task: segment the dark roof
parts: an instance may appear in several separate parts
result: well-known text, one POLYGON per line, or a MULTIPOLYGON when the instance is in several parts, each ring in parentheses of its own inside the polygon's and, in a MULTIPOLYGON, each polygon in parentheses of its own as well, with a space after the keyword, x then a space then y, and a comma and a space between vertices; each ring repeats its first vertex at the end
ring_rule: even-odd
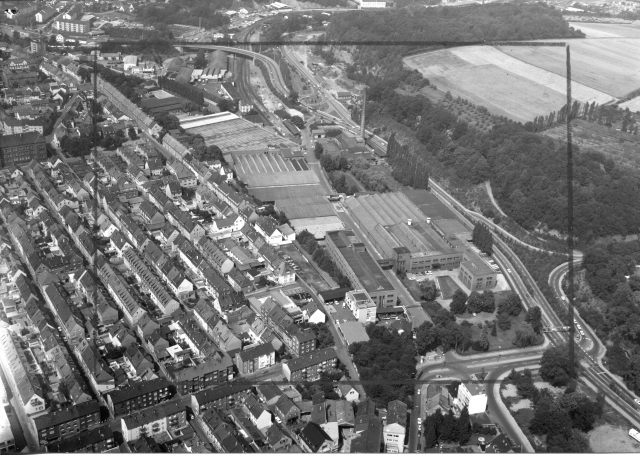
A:
POLYGON ((403 401, 395 400, 388 403, 387 425, 397 423, 405 427, 407 426, 407 406, 403 401))
POLYGON ((145 394, 169 387, 173 384, 167 380, 162 378, 158 378, 150 381, 139 382, 109 393, 109 395, 114 405, 145 394))
POLYGON ((365 424, 366 428, 359 436, 352 440, 350 448, 350 453, 380 453, 383 432, 382 420, 374 416, 370 416, 365 424))
POLYGON ((261 345, 245 350, 239 353, 238 354, 242 360, 249 360, 254 359, 261 356, 268 355, 276 351, 271 343, 266 343, 261 345))
POLYGON ((75 420, 94 413, 100 413, 100 405, 98 401, 91 401, 75 405, 68 408, 37 417, 33 420, 38 430, 51 427, 75 420))
POLYGON ((214 402, 219 400, 251 389, 252 385, 246 380, 239 379, 230 383, 200 391, 194 394, 200 406, 209 403, 214 402))
POLYGON ((31 144, 39 142, 46 142, 44 138, 40 134, 36 132, 25 133, 0 136, 0 148, 10 147, 31 144))
POLYGON ((291 372, 297 371, 317 364, 333 358, 337 358, 336 350, 332 347, 314 351, 299 357, 291 359, 287 362, 288 367, 291 372))
POLYGON ((319 449, 326 440, 331 440, 328 434, 323 430, 321 426, 313 422, 310 422, 301 430, 300 435, 301 439, 305 441, 314 453, 319 449))
POLYGON ((156 98, 150 98, 142 99, 141 102, 142 107, 145 108, 151 109, 169 106, 177 106, 178 109, 187 101, 178 97, 169 97, 160 99, 156 98))
POLYGON ((491 440, 487 445, 486 452, 489 453, 508 453, 512 448, 511 443, 505 434, 500 434, 491 440))
POLYGON ((113 438, 114 436, 109 424, 104 425, 90 430, 75 434, 67 439, 56 441, 48 445, 47 448, 47 452, 66 453, 71 453, 79 451, 91 445, 113 438))
POLYGON ((318 294, 324 301, 331 300, 343 299, 348 291, 351 289, 347 287, 342 287, 344 288, 340 288, 323 291, 318 294))

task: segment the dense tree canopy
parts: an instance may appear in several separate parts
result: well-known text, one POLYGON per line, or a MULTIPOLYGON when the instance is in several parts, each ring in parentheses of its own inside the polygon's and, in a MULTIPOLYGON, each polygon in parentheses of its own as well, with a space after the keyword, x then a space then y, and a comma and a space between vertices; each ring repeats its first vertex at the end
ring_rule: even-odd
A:
POLYGON ((151 3, 144 5, 140 5, 136 12, 137 18, 146 24, 156 25, 163 24, 167 25, 178 24, 197 26, 201 25, 206 28, 211 28, 223 26, 229 24, 229 17, 222 14, 222 10, 228 10, 232 5, 232 0, 169 0, 169 3, 151 3))
POLYGON ((491 255, 493 251, 492 249, 493 243, 493 234, 487 226, 482 223, 477 223, 474 227, 472 234, 472 241, 484 254, 491 255))
MULTIPOLYGON (((550 347, 544 352, 540 363, 540 376, 546 381, 555 386, 564 386, 568 384, 571 378, 571 372, 568 348, 567 346, 559 346, 557 347, 550 347)), ((576 362, 574 368, 577 373, 577 360, 574 358, 576 362)))
POLYGON ((381 11, 364 11, 350 12, 334 16, 327 30, 328 38, 336 42, 345 41, 358 41, 370 43, 366 46, 358 46, 351 71, 357 74, 362 82, 370 83, 378 77, 388 79, 409 79, 413 77, 410 71, 404 70, 400 58, 413 48, 407 45, 397 46, 371 45, 371 43, 396 42, 456 41, 461 42, 490 40, 583 37, 583 33, 573 31, 562 18, 561 12, 543 4, 525 5, 499 4, 489 5, 473 5, 462 8, 449 8, 445 7, 425 8, 421 5, 411 8, 392 9, 381 11), (365 71, 365 67, 369 69, 377 66, 378 72, 365 71))
POLYGON ((409 396, 413 394, 413 388, 411 380, 416 371, 416 352, 411 333, 399 334, 396 330, 391 331, 384 327, 371 324, 365 327, 370 340, 366 342, 359 342, 349 345, 349 351, 353 356, 353 361, 357 365, 361 381, 376 381, 363 385, 369 397, 385 407, 389 401, 398 399, 406 402, 409 396), (394 384, 390 381, 399 381, 394 384))

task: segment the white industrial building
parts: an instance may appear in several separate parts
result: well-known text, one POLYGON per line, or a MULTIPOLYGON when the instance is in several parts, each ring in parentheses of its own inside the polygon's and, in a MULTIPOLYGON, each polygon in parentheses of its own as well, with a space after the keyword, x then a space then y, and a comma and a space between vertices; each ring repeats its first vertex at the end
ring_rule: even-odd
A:
POLYGON ((360 9, 381 8, 386 8, 386 2, 380 1, 370 1, 360 0, 359 3, 359 7, 360 9))
POLYGON ((461 383, 458 389, 458 393, 457 397, 458 403, 458 408, 463 409, 466 405, 468 408, 469 415, 484 413, 487 408, 487 399, 486 390, 475 375, 471 375, 471 382, 466 383, 461 383))
POLYGON ((180 127, 186 130, 193 128, 214 124, 232 120, 239 119, 238 115, 228 112, 223 112, 214 114, 202 116, 187 117, 180 120, 180 127))
POLYGON ((376 322, 376 311, 377 307, 369 295, 363 288, 359 290, 356 290, 347 292, 345 296, 345 304, 351 311, 360 324, 364 324, 376 322))

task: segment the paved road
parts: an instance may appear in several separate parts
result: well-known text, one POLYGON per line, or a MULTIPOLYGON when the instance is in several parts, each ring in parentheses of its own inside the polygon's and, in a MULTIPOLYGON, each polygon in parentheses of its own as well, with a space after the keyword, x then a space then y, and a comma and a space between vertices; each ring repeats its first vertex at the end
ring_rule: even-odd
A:
MULTIPOLYGON (((313 289, 303 281, 298 282, 311 294, 315 297, 316 301, 323 307, 323 311, 327 317, 327 323, 330 329, 333 338, 336 344, 336 351, 341 362, 348 367, 350 378, 358 382, 359 379, 359 375, 351 359, 346 342, 345 341, 337 328, 333 319, 330 315, 327 305, 320 300, 314 289, 313 289)), ((356 384, 354 386, 360 395, 360 400, 366 398, 366 392, 361 384, 356 384)))
MULTIPOLYGON (((542 311, 544 322, 552 326, 559 326, 563 325, 520 260, 500 238, 496 238, 495 258, 504 270, 511 269, 512 271, 507 278, 510 283, 521 296, 526 306, 539 305, 542 311), (527 284, 532 291, 531 296, 527 289, 527 284)), ((582 374, 587 382, 603 392, 610 403, 637 426, 637 419, 632 417, 630 413, 638 414, 628 403, 621 400, 612 392, 600 373, 602 369, 592 357, 587 356, 585 360, 586 367, 582 374)), ((464 224, 473 225, 460 211, 471 217, 482 221, 494 229, 527 247, 534 250, 544 251, 543 249, 527 244, 509 233, 480 214, 469 210, 449 195, 436 183, 430 180, 432 191, 442 199, 450 206, 464 224)), ((282 47, 283 53, 298 70, 302 74, 327 97, 326 101, 333 105, 335 100, 323 88, 319 87, 315 79, 308 69, 286 53, 286 47, 282 47)), ((375 251, 366 238, 346 213, 340 213, 341 219, 363 239, 374 255, 375 251)), ((555 345, 564 345, 568 340, 568 334, 561 332, 553 332, 548 334, 549 342, 555 345)), ((343 117, 344 124, 352 127, 356 126, 345 111, 336 105, 336 112, 343 117)), ((501 418, 511 421, 506 428, 515 425, 511 416, 497 410, 501 418)), ((575 252, 576 259, 581 257, 581 252, 575 252)), ((397 290, 404 289, 401 285, 397 290)), ((379 140, 385 145, 385 141, 379 140)), ((407 301, 413 301, 410 297, 407 301)), ((326 114, 317 112, 322 115, 326 114)))
MULTIPOLYGON (((587 361, 589 375, 587 379, 598 379, 593 384, 604 383, 616 405, 620 407, 624 412, 630 414, 636 422, 635 425, 638 426, 638 411, 640 408, 633 401, 639 397, 629 390, 624 382, 620 377, 609 372, 603 362, 603 358, 606 353, 606 348, 593 329, 585 323, 577 311, 574 314, 574 318, 585 333, 586 337, 578 346, 584 354, 584 357, 587 361), (615 383, 617 385, 613 391, 611 385, 615 383), (592 340, 591 344, 585 340, 592 340)), ((549 283, 552 287, 554 291, 560 298, 566 296, 562 288, 562 284, 568 269, 568 263, 564 263, 552 271, 549 277, 549 283)), ((561 299, 562 303, 566 306, 569 306, 567 302, 561 299)))

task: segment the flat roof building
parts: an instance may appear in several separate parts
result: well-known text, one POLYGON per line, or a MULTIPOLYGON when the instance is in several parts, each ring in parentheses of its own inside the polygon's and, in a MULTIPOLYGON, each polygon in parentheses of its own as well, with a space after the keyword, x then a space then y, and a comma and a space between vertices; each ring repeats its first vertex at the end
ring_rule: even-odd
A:
POLYGON ((364 289, 375 303, 379 307, 395 306, 397 301, 397 292, 380 267, 357 236, 350 230, 328 231, 325 238, 327 250, 342 273, 348 278, 355 289, 364 289))
POLYGON ((345 299, 345 303, 349 308, 359 323, 364 324, 376 322, 376 305, 365 290, 355 290, 346 293, 345 299))
POLYGON ((491 289, 495 287, 497 283, 497 272, 491 268, 488 264, 473 251, 466 251, 458 273, 459 278, 470 291, 480 291, 486 289, 491 289))
POLYGON ((458 389, 458 396, 457 394, 459 408, 461 409, 467 406, 470 415, 486 412, 488 400, 484 385, 478 379, 475 374, 472 374, 470 381, 461 383, 458 389))
POLYGON ((393 261, 393 269, 397 272, 421 272, 427 270, 442 268, 458 268, 463 257, 464 245, 454 235, 452 239, 439 229, 434 229, 430 218, 425 216, 403 193, 388 193, 384 194, 367 194, 351 197, 344 202, 348 211, 366 231, 369 238, 373 245, 382 256, 393 261))
POLYGON ((365 329, 361 323, 356 321, 347 321, 338 325, 338 327, 342 333, 348 345, 358 342, 366 342, 370 339, 365 329))

